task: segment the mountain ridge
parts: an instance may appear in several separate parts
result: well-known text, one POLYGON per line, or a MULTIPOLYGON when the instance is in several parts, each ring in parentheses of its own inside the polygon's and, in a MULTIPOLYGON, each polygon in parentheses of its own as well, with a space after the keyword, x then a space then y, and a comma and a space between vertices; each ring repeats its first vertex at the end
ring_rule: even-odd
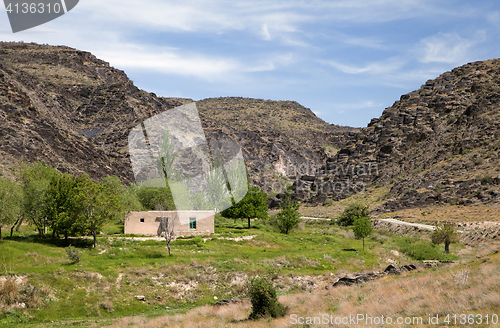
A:
MULTIPOLYGON (((278 192, 292 182, 296 199, 313 205, 323 203, 328 199, 339 200, 366 189, 391 186, 380 212, 436 204, 470 204, 499 201, 500 169, 498 152, 500 148, 500 59, 493 59, 463 65, 426 82, 420 89, 407 93, 364 128, 344 127, 326 123, 308 109, 294 101, 277 101, 237 97, 208 98, 196 102, 206 138, 230 138, 241 146, 251 184, 262 188, 267 192, 278 192), (364 187, 355 191, 344 187, 352 185, 364 187)), ((2 42, 0 46, 0 153, 3 159, 0 163, 0 171, 7 177, 19 161, 31 162, 39 159, 63 172, 78 174, 85 172, 95 179, 112 174, 129 183, 134 182, 128 151, 127 139, 129 131, 146 119, 167 110, 194 101, 186 98, 160 97, 135 87, 126 74, 87 52, 66 47, 2 42)))
MULTIPOLYGON (((1 42, 0 47, 0 136, 0 152, 5 160, 1 169, 5 174, 21 160, 28 162, 40 160, 55 167, 62 172, 87 173, 94 179, 112 174, 129 183, 134 181, 128 153, 127 140, 128 132, 146 119, 169 109, 191 102, 191 99, 159 97, 135 87, 123 71, 116 69, 89 53, 64 46, 51 46, 34 44, 1 42)), ((295 102, 287 101, 274 101, 236 97, 201 100, 197 104, 203 127, 208 138, 228 137, 241 142, 252 184, 265 187, 268 181, 281 188, 288 183, 288 179, 275 177, 276 162, 292 162, 298 164, 321 160, 328 156, 329 140, 344 141, 343 131, 355 129, 331 125, 316 117, 312 111, 295 102), (268 122, 282 121, 288 117, 295 130, 279 129, 268 122), (315 138, 305 137, 303 132, 313 129, 315 138), (262 109, 263 104, 268 111, 262 109)))

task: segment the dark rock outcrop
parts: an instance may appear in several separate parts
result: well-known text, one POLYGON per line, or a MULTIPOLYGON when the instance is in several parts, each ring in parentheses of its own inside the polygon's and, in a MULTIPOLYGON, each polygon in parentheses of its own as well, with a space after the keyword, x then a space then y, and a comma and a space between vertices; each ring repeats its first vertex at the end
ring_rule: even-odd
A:
POLYGON ((314 185, 302 180, 296 182, 293 187, 302 195, 306 194, 311 203, 320 203, 328 199, 339 200, 369 188, 391 185, 391 189, 385 197, 386 201, 379 211, 394 211, 400 209, 426 206, 445 203, 467 205, 483 202, 499 202, 500 196, 497 168, 500 162, 500 113, 498 109, 500 102, 500 58, 464 65, 443 74, 436 79, 427 81, 420 89, 404 95, 390 107, 385 109, 380 117, 372 120, 368 126, 347 137, 344 147, 332 158, 327 159, 317 171, 314 185))
MULTIPOLYGON (((396 266, 391 264, 383 271, 365 271, 353 273, 340 278, 333 284, 333 287, 344 286, 350 286, 356 284, 364 283, 373 280, 381 278, 388 275, 399 275, 403 272, 413 271, 419 268, 428 268, 441 265, 439 261, 430 261, 426 263, 404 265, 399 268, 396 266)), ((325 288, 329 290, 329 285, 325 288)))

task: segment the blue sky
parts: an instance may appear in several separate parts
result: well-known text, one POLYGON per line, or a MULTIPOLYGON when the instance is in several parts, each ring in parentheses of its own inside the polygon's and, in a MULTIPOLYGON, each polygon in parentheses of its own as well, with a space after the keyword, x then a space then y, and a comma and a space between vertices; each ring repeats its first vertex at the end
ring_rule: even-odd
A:
POLYGON ((473 61, 500 57, 500 2, 496 0, 487 1, 445 0, 314 0, 310 1, 282 0, 187 0, 181 1, 159 0, 141 1, 119 0, 82 0, 71 12, 49 23, 15 34, 11 32, 5 10, 0 10, 0 39, 4 41, 19 41, 68 46, 91 52, 114 67, 125 71, 138 87, 161 96, 187 97, 197 100, 210 97, 238 96, 278 100, 294 100, 309 108, 328 123, 365 127, 373 117, 377 117, 403 94, 419 88, 424 82, 458 66, 473 61))

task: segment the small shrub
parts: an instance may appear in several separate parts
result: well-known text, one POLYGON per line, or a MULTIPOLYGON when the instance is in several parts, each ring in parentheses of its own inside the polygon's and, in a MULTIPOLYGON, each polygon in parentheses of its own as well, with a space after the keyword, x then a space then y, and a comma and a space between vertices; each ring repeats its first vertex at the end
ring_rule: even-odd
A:
POLYGON ((80 255, 78 251, 78 250, 73 247, 68 247, 66 250, 66 252, 68 259, 71 264, 75 264, 80 262, 80 255))
POLYGON ((267 277, 255 277, 257 278, 250 279, 247 284, 248 292, 248 297, 250 298, 252 306, 252 311, 249 318, 252 319, 257 319, 267 315, 269 315, 273 318, 281 317, 285 315, 287 308, 278 302, 275 288, 267 277))
POLYGON ((111 301, 107 300, 105 301, 103 301, 100 305, 101 308, 105 310, 109 313, 113 312, 113 303, 111 301))
POLYGON ((3 304, 11 305, 17 301, 19 297, 19 290, 14 277, 8 277, 7 279, 0 288, 0 304, 5 303, 3 304))
POLYGON ((298 210, 299 206, 298 201, 292 202, 291 197, 291 189, 287 188, 285 192, 285 196, 283 202, 281 210, 270 218, 270 224, 280 232, 280 233, 287 234, 294 229, 298 227, 299 222, 301 216, 298 210))
POLYGON ((481 179, 481 183, 483 184, 487 184, 491 181, 492 177, 491 175, 487 175, 485 176, 481 179))
POLYGON ((333 199, 327 198, 329 199, 327 199, 323 202, 323 206, 332 206, 334 203, 333 199))
POLYGON ((473 163, 477 166, 481 165, 483 163, 483 159, 480 157, 476 157, 471 159, 473 163))

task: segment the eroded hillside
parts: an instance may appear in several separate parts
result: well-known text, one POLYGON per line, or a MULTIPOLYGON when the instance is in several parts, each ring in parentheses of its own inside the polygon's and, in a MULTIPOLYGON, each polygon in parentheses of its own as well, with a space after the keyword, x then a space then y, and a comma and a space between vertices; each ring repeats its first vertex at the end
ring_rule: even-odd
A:
MULTIPOLYGON (((66 172, 80 173, 85 172, 95 178, 113 174, 128 182, 134 181, 128 151, 127 138, 131 129, 150 117, 169 109, 193 101, 189 99, 163 98, 139 89, 133 85, 124 72, 111 67, 105 62, 86 52, 66 47, 19 43, 0 43, 0 153, 3 159, 1 165, 5 176, 20 160, 29 162, 40 160, 66 172)), ((315 116, 311 110, 291 101, 269 101, 240 98, 218 98, 204 100, 198 103, 202 123, 208 138, 226 137, 236 141, 242 146, 252 184, 262 186, 282 186, 290 181, 281 175, 287 162, 291 165, 322 161, 346 140, 342 132, 358 130, 330 125, 315 116)))
POLYGON ((471 63, 447 72, 435 79, 427 81, 420 89, 404 95, 390 107, 385 110, 380 118, 372 119, 368 127, 361 129, 335 157, 329 159, 312 181, 299 181, 295 184, 297 193, 306 200, 310 195, 313 202, 323 202, 328 198, 338 200, 357 192, 344 187, 348 184, 362 190, 361 186, 376 187, 393 185, 381 210, 390 210, 447 203, 468 205, 480 202, 498 202, 500 195, 499 189, 500 179, 500 59, 471 63))

